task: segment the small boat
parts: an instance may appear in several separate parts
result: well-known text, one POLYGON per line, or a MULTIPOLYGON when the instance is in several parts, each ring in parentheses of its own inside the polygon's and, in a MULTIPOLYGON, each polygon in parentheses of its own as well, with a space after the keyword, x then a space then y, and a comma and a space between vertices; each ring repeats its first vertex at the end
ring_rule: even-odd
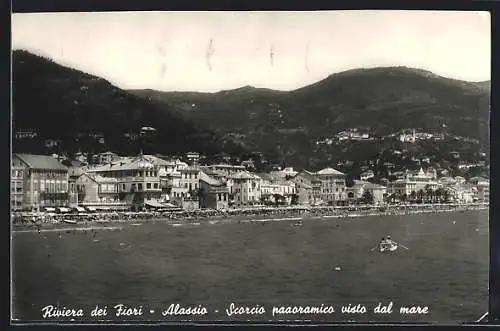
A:
POLYGON ((397 250, 398 249, 398 245, 392 242, 393 243, 380 243, 379 246, 379 252, 383 253, 388 252, 392 252, 397 250))
POLYGON ((77 222, 73 220, 64 219, 63 222, 70 224, 76 224, 77 222))

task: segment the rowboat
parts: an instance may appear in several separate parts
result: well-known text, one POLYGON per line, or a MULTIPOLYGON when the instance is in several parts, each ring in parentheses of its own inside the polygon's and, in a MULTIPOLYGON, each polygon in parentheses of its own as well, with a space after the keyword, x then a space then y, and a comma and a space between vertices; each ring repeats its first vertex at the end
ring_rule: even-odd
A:
POLYGON ((379 246, 379 252, 383 253, 388 252, 392 252, 397 250, 398 249, 398 245, 394 243, 380 243, 379 246))

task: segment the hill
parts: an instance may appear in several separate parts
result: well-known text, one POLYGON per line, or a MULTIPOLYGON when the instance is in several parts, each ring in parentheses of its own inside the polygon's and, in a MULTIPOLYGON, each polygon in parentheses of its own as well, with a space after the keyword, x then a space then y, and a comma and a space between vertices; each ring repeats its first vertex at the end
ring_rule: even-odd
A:
MULTIPOLYGON (((344 158, 349 155, 327 155, 324 151, 316 155, 312 152, 315 148, 314 141, 332 136, 336 133, 349 128, 368 127, 371 134, 382 136, 407 128, 416 128, 426 131, 438 132, 445 127, 448 133, 480 140, 477 149, 488 150, 489 134, 489 116, 490 82, 473 83, 445 78, 424 70, 402 67, 386 67, 380 68, 350 70, 332 75, 314 84, 295 90, 286 92, 248 87, 214 93, 163 92, 148 90, 135 90, 130 93, 159 102, 180 115, 199 123, 205 123, 219 133, 238 137, 248 148, 265 152, 278 158, 287 163, 304 165, 329 162, 344 158)), ((362 157, 369 157, 378 153, 380 148, 374 147, 366 151, 362 157)))
POLYGON ((48 152, 42 143, 47 139, 61 141, 56 150, 73 153, 78 150, 95 152, 109 150, 124 154, 138 153, 141 148, 146 152, 167 154, 191 151, 198 151, 210 155, 224 151, 231 153, 242 151, 239 147, 223 140, 211 131, 186 118, 177 116, 162 104, 140 98, 114 86, 104 79, 76 70, 59 65, 48 59, 23 51, 13 51, 13 132, 31 130, 38 134, 37 139, 25 140, 13 140, 13 151, 39 153, 48 152), (146 126, 156 128, 156 134, 145 137, 140 135, 141 128, 146 126))

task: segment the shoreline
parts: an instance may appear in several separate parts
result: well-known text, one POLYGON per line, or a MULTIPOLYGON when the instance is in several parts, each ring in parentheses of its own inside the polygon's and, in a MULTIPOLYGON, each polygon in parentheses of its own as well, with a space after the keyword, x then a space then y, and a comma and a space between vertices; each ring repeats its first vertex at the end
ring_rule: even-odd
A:
POLYGON ((379 206, 335 207, 303 207, 299 206, 289 207, 231 209, 223 211, 209 210, 204 210, 173 212, 110 212, 86 214, 62 214, 36 213, 20 215, 12 215, 12 232, 53 231, 53 229, 72 230, 92 230, 93 226, 98 225, 100 229, 107 229, 117 224, 139 225, 150 222, 159 223, 166 223, 171 226, 190 225, 200 225, 200 222, 212 224, 227 223, 271 222, 286 221, 300 221, 307 218, 312 219, 351 218, 373 216, 391 216, 414 215, 430 213, 457 212, 489 209, 489 204, 481 203, 473 204, 442 204, 379 206))

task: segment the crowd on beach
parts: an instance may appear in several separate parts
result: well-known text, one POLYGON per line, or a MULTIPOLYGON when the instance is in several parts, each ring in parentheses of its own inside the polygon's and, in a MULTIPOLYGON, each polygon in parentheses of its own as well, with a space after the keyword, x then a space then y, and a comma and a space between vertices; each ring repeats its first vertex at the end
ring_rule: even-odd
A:
POLYGON ((39 226, 46 224, 70 223, 74 224, 93 223, 112 223, 135 221, 155 221, 168 220, 187 221, 219 218, 250 219, 254 217, 264 217, 268 218, 287 217, 356 217, 376 215, 407 215, 423 213, 431 213, 455 211, 463 211, 488 208, 487 204, 445 204, 411 205, 374 206, 350 207, 317 207, 299 206, 276 208, 245 208, 218 210, 204 209, 189 211, 153 211, 131 212, 111 212, 75 213, 59 214, 42 212, 12 214, 14 226, 39 226))

